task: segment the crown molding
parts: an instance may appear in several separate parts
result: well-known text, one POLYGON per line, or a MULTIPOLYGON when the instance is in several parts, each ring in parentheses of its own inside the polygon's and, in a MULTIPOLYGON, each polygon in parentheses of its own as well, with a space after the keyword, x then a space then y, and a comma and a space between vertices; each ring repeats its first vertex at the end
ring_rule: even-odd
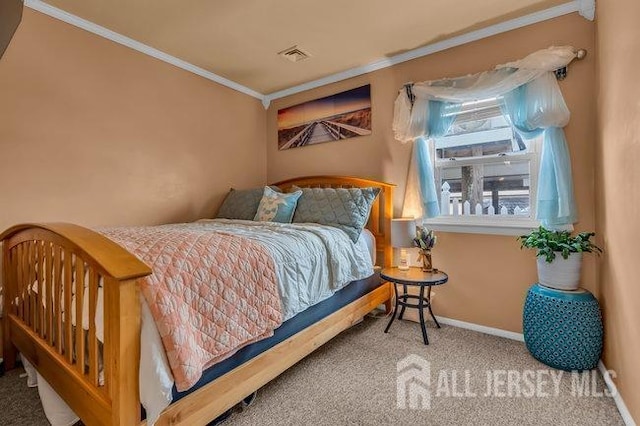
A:
POLYGON ((258 99, 263 100, 264 95, 240 84, 175 57, 152 47, 96 24, 52 6, 40 0, 24 0, 25 6, 59 20, 77 27, 157 59, 227 87, 258 99))
POLYGON ((585 3, 589 3, 594 0, 575 0, 560 5, 473 31, 386 58, 378 60, 363 66, 357 67, 316 80, 265 95, 267 102, 319 87, 351 78, 399 64, 407 61, 425 56, 475 41, 530 25, 576 12, 587 13, 588 4, 584 10, 585 3))
POLYGON ((72 25, 80 28, 197 75, 260 100, 266 110, 274 100, 389 67, 411 60, 495 35, 576 12, 588 20, 593 20, 595 16, 595 0, 575 0, 537 12, 493 25, 434 43, 393 56, 381 59, 362 66, 353 68, 312 81, 268 94, 263 94, 245 86, 192 64, 147 45, 52 6, 41 0, 24 0, 25 6, 72 25))
POLYGON ((578 2, 579 14, 589 21, 593 21, 595 18, 596 5, 595 0, 577 0, 578 2))

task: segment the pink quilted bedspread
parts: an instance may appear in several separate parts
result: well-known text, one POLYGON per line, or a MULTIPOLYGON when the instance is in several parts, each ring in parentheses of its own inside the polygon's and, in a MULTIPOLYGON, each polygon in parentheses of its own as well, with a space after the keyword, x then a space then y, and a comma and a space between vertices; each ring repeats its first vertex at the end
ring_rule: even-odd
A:
POLYGON ((245 345, 269 336, 282 322, 282 311, 273 259, 263 246, 247 238, 208 230, 200 223, 144 227, 134 227, 101 229, 102 233, 134 254, 153 269, 153 274, 141 280, 141 288, 157 325, 178 390, 183 391, 194 385, 207 367, 230 356, 245 345))

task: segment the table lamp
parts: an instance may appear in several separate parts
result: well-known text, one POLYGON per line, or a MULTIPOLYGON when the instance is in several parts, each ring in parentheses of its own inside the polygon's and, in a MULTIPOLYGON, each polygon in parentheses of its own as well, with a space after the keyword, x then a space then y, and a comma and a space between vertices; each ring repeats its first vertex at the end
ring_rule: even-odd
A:
POLYGON ((414 248, 413 239, 416 235, 416 226, 415 219, 411 218, 398 218, 396 219, 392 219, 391 228, 391 244, 392 246, 400 249, 400 258, 398 264, 398 270, 409 270, 407 251, 406 248, 414 248))

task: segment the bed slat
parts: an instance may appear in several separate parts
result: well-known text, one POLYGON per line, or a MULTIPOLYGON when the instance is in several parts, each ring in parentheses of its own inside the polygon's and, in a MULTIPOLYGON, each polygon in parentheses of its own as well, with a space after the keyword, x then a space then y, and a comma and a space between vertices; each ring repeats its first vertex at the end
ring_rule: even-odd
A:
POLYGON ((21 319, 27 323, 29 322, 29 318, 28 305, 25 306, 24 300, 26 299, 24 285, 23 270, 20 266, 24 260, 23 255, 23 249, 24 245, 20 244, 12 250, 11 263, 12 274, 11 277, 15 277, 16 280, 13 287, 15 295, 18 299, 17 314, 21 319))
POLYGON ((63 330, 62 326, 63 322, 62 317, 63 292, 62 265, 62 251, 61 247, 56 245, 54 251, 54 280, 56 291, 56 296, 54 305, 55 313, 55 330, 56 328, 55 340, 56 348, 59 354, 63 355, 63 346, 62 342, 63 330))
POLYGON ((45 339, 45 325, 46 321, 45 314, 45 308, 46 304, 45 295, 45 279, 44 256, 44 242, 39 240, 36 244, 37 279, 37 285, 38 291, 36 297, 38 318, 39 334, 42 339, 45 339))
POLYGON ((95 269, 90 267, 89 270, 89 292, 88 296, 89 304, 88 344, 88 353, 89 375, 90 379, 95 386, 99 386, 98 378, 99 374, 98 365, 98 343, 96 335, 96 327, 95 323, 98 293, 98 274, 95 269))
POLYGON ((36 334, 38 331, 38 303, 36 291, 35 291, 38 287, 36 278, 37 258, 37 249, 35 241, 30 241, 28 244, 28 260, 25 266, 28 279, 26 283, 28 291, 30 295, 29 302, 30 300, 31 322, 31 326, 36 334))
POLYGON ((44 251, 45 273, 44 277, 45 285, 45 291, 42 296, 45 300, 44 306, 46 322, 45 323, 45 330, 48 344, 53 347, 54 341, 53 321, 54 303, 54 292, 55 288, 53 284, 53 268, 52 245, 48 242, 44 242, 43 245, 44 251))
POLYGON ((36 331, 36 312, 35 295, 33 291, 33 287, 35 275, 34 263, 32 254, 35 245, 30 241, 25 244, 23 269, 23 286, 26 291, 26 295, 28 298, 28 310, 29 315, 28 319, 29 325, 36 331))
POLYGON ((75 270, 75 324, 75 348, 76 368, 81 375, 84 375, 85 371, 85 345, 83 317, 84 290, 85 284, 85 266, 83 260, 76 256, 74 256, 76 261, 75 270))
POLYGON ((373 236, 380 235, 380 197, 382 197, 382 194, 380 194, 373 203, 370 216, 369 221, 370 222, 368 227, 370 231, 375 235, 373 236))
POLYGON ((18 255, 16 268, 18 279, 19 292, 15 295, 19 297, 20 304, 23 310, 23 319, 28 325, 32 324, 30 292, 28 287, 26 284, 28 281, 28 270, 25 265, 28 261, 28 254, 29 246, 26 242, 17 246, 17 251, 18 255))
MULTIPOLYGON (((3 256, 4 264, 9 266, 9 268, 4 267, 4 273, 5 297, 9 298, 11 294, 16 295, 21 299, 20 286, 19 281, 16 275, 17 271, 17 248, 4 251, 3 256)), ((14 313, 24 320, 22 313, 22 304, 18 304, 18 306, 12 303, 10 308, 4 314, 14 313)))
POLYGON ((64 288, 65 310, 64 330, 65 328, 64 337, 64 350, 66 361, 71 365, 73 361, 73 339, 72 316, 72 281, 73 277, 72 264, 72 256, 66 249, 63 253, 64 259, 64 288))

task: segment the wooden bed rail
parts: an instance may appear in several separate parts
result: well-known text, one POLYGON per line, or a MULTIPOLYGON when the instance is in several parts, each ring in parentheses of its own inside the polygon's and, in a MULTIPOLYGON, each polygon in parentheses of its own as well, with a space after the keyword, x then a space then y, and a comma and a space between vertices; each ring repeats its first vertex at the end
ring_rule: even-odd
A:
POLYGON ((7 369, 15 365, 16 349, 33 364, 39 372, 82 419, 89 425, 137 425, 140 421, 138 370, 140 347, 140 309, 136 279, 151 274, 151 269, 123 248, 100 234, 72 224, 27 224, 14 226, 0 235, 3 244, 4 322, 4 358, 7 369), (99 310, 103 311, 103 327, 95 319, 99 310))

